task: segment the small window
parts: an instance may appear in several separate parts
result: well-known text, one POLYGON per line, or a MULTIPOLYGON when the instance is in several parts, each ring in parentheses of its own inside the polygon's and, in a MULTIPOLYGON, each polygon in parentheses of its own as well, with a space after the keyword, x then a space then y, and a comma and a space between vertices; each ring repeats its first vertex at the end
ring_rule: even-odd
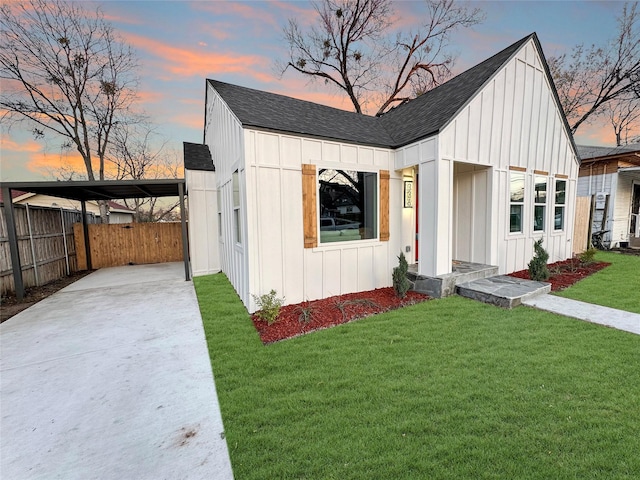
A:
POLYGON ((221 238, 222 236, 222 210, 221 195, 221 191, 219 187, 218 188, 216 192, 217 206, 218 226, 218 233, 221 238))
POLYGON ((341 241, 348 241, 377 238, 378 232, 378 174, 371 172, 325 169, 320 168, 318 177, 319 187, 320 242, 325 243, 341 241))
POLYGON ((542 176, 536 176, 534 189, 535 193, 534 202, 534 231, 544 231, 546 214, 547 184, 547 178, 542 176))
POLYGON ((238 171, 235 171, 232 176, 233 194, 234 223, 235 241, 236 243, 241 244, 242 242, 241 221, 240 208, 240 193, 239 176, 238 171))
POLYGON ((566 180, 556 180, 555 185, 555 197, 554 220, 554 230, 560 231, 565 229, 565 213, 566 191, 566 180))
POLYGON ((523 229, 524 198, 525 194, 525 174, 521 172, 514 172, 512 171, 510 175, 510 233, 521 233, 523 229))

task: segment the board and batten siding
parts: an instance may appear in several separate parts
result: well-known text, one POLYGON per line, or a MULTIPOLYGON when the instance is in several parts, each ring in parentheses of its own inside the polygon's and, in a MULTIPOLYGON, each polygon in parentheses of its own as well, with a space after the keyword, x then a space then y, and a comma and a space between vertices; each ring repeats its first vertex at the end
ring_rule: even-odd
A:
MULTIPOLYGON (((220 206, 218 206, 222 223, 219 230, 223 235, 218 235, 220 262, 221 269, 226 274, 245 306, 249 305, 250 298, 249 283, 249 266, 247 238, 247 208, 244 151, 244 130, 239 120, 211 85, 207 82, 207 98, 204 143, 209 146, 216 171, 216 187, 219 191, 220 206), (237 170, 239 175, 240 221, 241 241, 237 243, 235 237, 233 185, 233 174, 237 170)), ((208 218, 217 224, 216 216, 208 218)))
POLYGON ((487 262, 499 266, 501 273, 508 273, 525 268, 532 257, 534 240, 543 237, 545 247, 550 254, 550 262, 565 259, 572 255, 572 235, 578 164, 557 103, 532 39, 522 47, 516 54, 454 118, 439 134, 439 161, 450 161, 491 167, 491 235, 487 262), (520 234, 509 234, 509 176, 511 167, 523 169, 526 175, 526 194, 523 219, 524 231, 520 234), (533 190, 536 171, 547 177, 548 197, 544 232, 533 232, 533 190), (565 231, 553 232, 553 197, 556 178, 565 179, 567 183, 565 214, 565 231))
POLYGON ((220 260, 218 215, 216 175, 214 171, 202 171, 185 169, 185 178, 188 190, 188 227, 191 269, 193 277, 217 273, 221 270, 220 260))
MULTIPOLYGON (((381 171, 393 169, 393 153, 389 150, 314 139, 285 134, 246 129, 245 134, 249 269, 252 273, 250 280, 250 292, 258 296, 273 289, 290 304, 332 296, 390 286, 392 269, 397 265, 397 257, 401 248, 402 175, 393 171, 389 172, 389 241, 377 239, 313 245, 310 231, 306 249, 303 219, 303 165, 313 165, 317 168, 328 168, 378 172, 378 190, 380 191, 381 171)), ((252 298, 248 307, 252 312, 255 308, 252 298)), ((316 225, 316 237, 320 229, 316 225)), ((381 211, 378 218, 380 228, 381 211)))

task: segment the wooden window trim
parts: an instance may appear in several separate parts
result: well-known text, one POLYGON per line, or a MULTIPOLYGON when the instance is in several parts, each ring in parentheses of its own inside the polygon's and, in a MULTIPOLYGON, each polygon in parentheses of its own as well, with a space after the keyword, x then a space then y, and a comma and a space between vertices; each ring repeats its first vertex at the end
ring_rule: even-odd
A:
POLYGON ((555 177, 561 179, 568 180, 568 175, 562 174, 556 174, 555 177))
POLYGON ((389 192, 390 172, 387 170, 380 170, 379 174, 380 204, 380 226, 379 237, 380 241, 389 241, 390 237, 389 218, 389 192))
POLYGON ((316 170, 316 165, 310 164, 302 164, 303 220, 304 248, 314 248, 318 246, 317 223, 317 193, 316 170))
POLYGON ((513 166, 509 166, 509 170, 511 171, 524 172, 526 173, 527 169, 523 167, 513 166))

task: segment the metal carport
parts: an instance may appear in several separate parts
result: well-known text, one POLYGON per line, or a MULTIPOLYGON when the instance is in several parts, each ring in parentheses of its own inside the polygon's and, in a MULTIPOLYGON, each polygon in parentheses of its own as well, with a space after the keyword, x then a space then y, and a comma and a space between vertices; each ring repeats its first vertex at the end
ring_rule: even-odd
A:
POLYGON ((158 179, 156 180, 117 180, 83 181, 16 182, 1 182, 0 186, 3 194, 5 211, 16 295, 18 299, 22 299, 24 295, 24 286, 22 276, 22 268, 19 256, 18 245, 13 206, 11 199, 11 190, 19 190, 31 193, 43 194, 80 201, 82 206, 82 214, 88 270, 92 270, 90 251, 90 242, 86 220, 86 207, 85 202, 89 200, 111 200, 131 198, 164 197, 177 196, 180 202, 185 280, 190 280, 190 271, 184 197, 186 192, 184 179, 158 179))

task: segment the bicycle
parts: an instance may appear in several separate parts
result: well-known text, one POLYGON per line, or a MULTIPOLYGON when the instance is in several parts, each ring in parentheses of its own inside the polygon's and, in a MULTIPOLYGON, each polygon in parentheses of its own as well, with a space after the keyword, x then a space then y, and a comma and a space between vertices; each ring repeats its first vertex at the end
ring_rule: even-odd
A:
POLYGON ((608 230, 601 230, 596 232, 592 233, 592 237, 591 240, 592 246, 599 250, 610 250, 610 240, 604 240, 604 235, 610 231, 608 230))

